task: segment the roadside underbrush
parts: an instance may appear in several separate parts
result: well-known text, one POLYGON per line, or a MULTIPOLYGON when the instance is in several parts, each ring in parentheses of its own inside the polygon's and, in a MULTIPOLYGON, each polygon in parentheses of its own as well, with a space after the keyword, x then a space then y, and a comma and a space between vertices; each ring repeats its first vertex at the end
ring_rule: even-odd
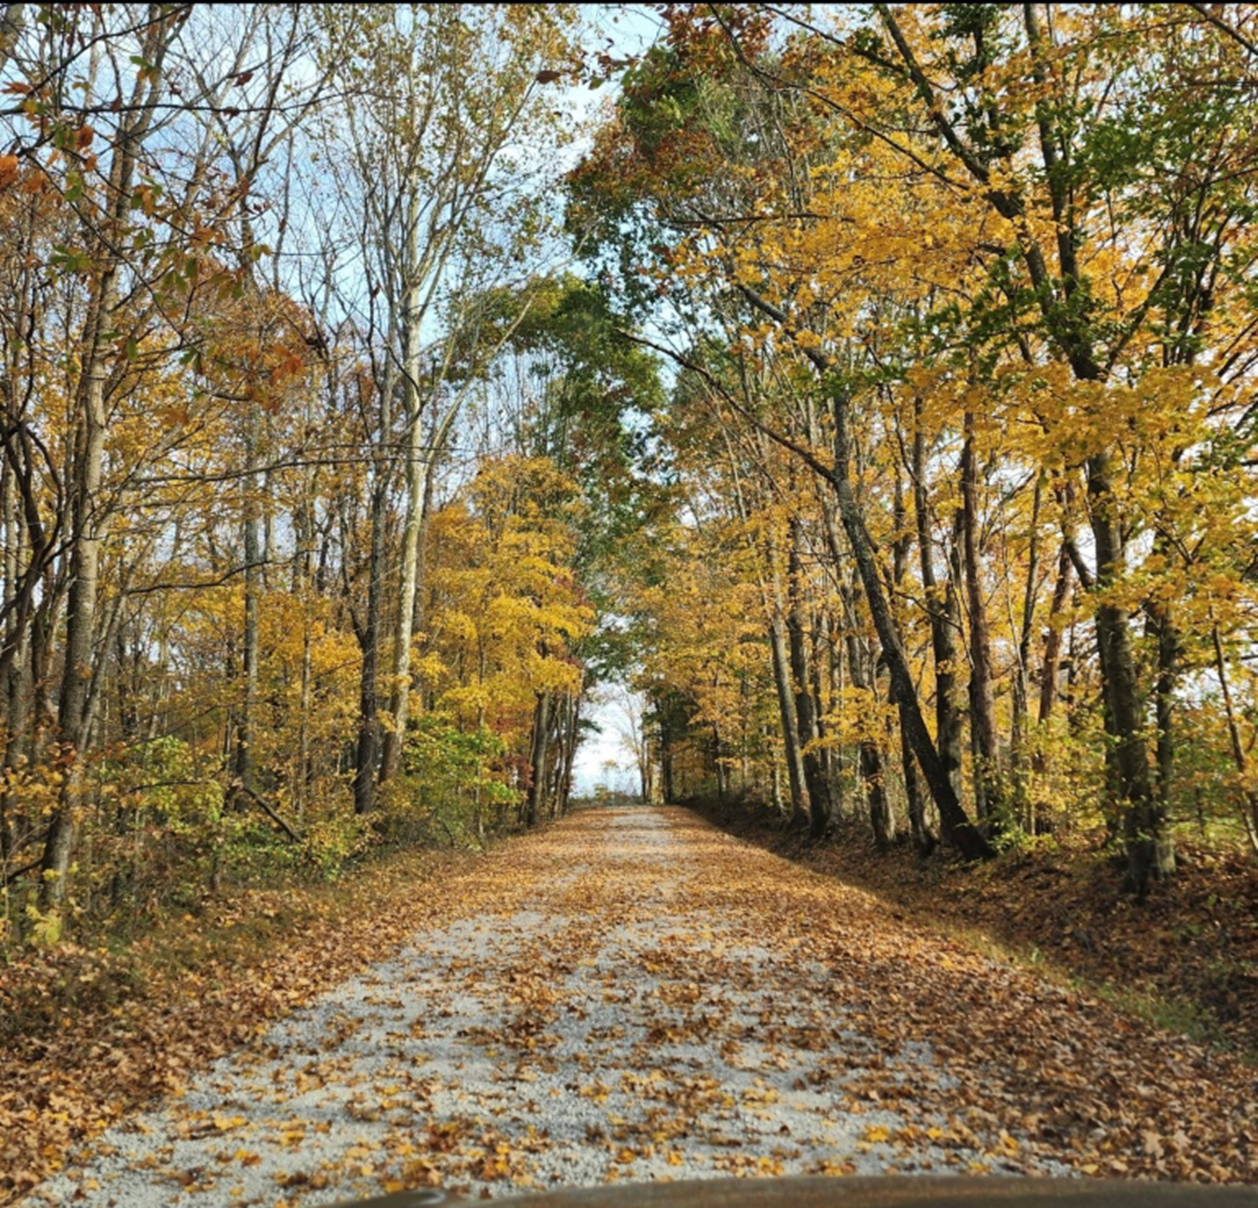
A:
POLYGON ((168 912, 128 943, 24 948, 0 968, 0 1205, 14 1201, 64 1163, 71 1149, 150 1097, 182 1088, 190 1074, 257 1034, 272 1020, 394 950, 445 909, 453 882, 473 872, 479 857, 469 850, 411 850, 370 862, 335 883, 293 883, 280 887, 236 889, 182 912, 168 912))
POLYGON ((1120 891, 1121 876, 1104 853, 1091 849, 1047 848, 1008 852, 985 864, 967 864, 941 856, 922 861, 906 843, 876 854, 866 828, 852 821, 820 843, 787 828, 764 807, 696 802, 691 807, 724 830, 810 868, 864 888, 915 920, 1084 988, 1155 1024, 1231 1051, 1258 1065, 1258 865, 1243 852, 1208 851, 1182 839, 1178 875, 1155 888, 1144 906, 1120 891))

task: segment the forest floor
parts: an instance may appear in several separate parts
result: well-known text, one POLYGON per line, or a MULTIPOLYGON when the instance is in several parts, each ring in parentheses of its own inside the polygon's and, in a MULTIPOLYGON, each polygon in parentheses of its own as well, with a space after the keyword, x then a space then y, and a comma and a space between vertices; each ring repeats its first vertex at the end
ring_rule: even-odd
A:
POLYGON ((1258 1182, 1258 1070, 919 924, 874 896, 736 838, 682 809, 583 810, 544 831, 513 839, 472 864, 383 899, 354 922, 293 936, 288 952, 193 984, 140 1021, 120 1002, 115 1033, 85 1017, 25 1056, 25 1084, 46 1087, 42 1103, 22 1103, 9 1069, 0 1069, 0 1137, 11 1146, 21 1125, 42 1138, 40 1175, 64 1155, 45 1118, 67 1117, 92 1136, 31 1198, 89 1205, 313 1205, 410 1186, 440 1185, 474 1195, 560 1185, 726 1175, 932 1173, 1075 1174, 1258 1182), (135 1064, 165 1097, 99 1131, 82 1118, 106 1095, 106 1078, 135 1088, 135 1064))
POLYGON ((1246 850, 1213 851, 1185 836, 1179 840, 1179 866, 1175 878, 1155 887, 1145 905, 1121 890, 1122 870, 1101 851, 1091 848, 1045 847, 1033 852, 1011 851, 988 863, 972 864, 935 858, 922 862, 907 843, 875 854, 866 828, 857 823, 817 844, 798 831, 788 830, 768 811, 709 805, 699 811, 723 829, 786 858, 871 891, 908 916, 1039 970, 1063 983, 1079 985, 1156 1024, 1231 1051, 1258 1066, 1258 864, 1246 850))

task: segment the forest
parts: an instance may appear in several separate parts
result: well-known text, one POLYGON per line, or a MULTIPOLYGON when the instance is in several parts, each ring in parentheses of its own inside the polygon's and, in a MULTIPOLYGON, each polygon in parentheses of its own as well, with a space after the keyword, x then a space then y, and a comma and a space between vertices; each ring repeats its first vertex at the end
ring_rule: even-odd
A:
POLYGON ((374 853, 419 845, 474 846, 565 813, 595 694, 618 683, 643 702, 633 753, 645 801, 745 802, 816 839, 980 861, 1008 851, 1104 850, 1124 891, 1143 902, 1176 876, 1177 850, 1258 853, 1258 244, 1258 25, 1248 5, 669 5, 628 9, 546 5, 7 5, 0 16, 0 530, 3 534, 0 670, 0 948, 7 959, 95 936, 126 937, 248 885, 342 877, 374 853))
MULTIPOLYGON (((513 1076, 513 1098, 572 1095, 590 1177, 855 1172, 879 1155, 908 1169, 1254 1180, 1258 982, 1258 6, 1246 4, 5 4, 0 25, 0 1203, 35 1189, 83 1141, 423 933, 406 985, 439 988, 395 1049, 447 1027, 449 1045, 493 1045, 471 1107, 417 1056, 350 1082, 344 1154, 281 1169, 236 1140, 258 1124, 233 1108, 176 1108, 172 1136, 227 1148, 166 1172, 186 1190, 214 1186, 207 1162, 235 1167, 259 1204, 364 1188, 528 1186, 569 1169, 532 1120, 474 1114, 513 1076), (847 1149, 744 1149, 723 1094, 812 1130, 793 1095, 836 1096, 849 1078, 847 1149), (1039 978, 1045 952, 1126 1010, 1122 989, 1186 995, 1194 1014, 1169 1026, 1240 1058, 1153 1031, 1039 978), (588 808, 582 759, 607 748, 610 700, 626 704, 623 760, 642 808, 588 808), (562 1082, 561 991, 613 1073, 562 1082), (921 919, 1003 935, 1036 976, 917 927, 921 919), (709 1046, 707 1072, 671 1065, 672 1043, 709 1046), (758 1026, 772 1069, 733 1065, 758 1026), (936 1081, 918 1058, 933 1051, 958 1074, 936 1081), (389 1134, 402 1085, 415 1110, 389 1134)), ((375 989, 299 1052, 331 1055, 394 1007, 375 989)), ((296 1162, 307 1119, 268 1134, 296 1162)), ((290 1094, 341 1075, 305 1065, 290 1094)))

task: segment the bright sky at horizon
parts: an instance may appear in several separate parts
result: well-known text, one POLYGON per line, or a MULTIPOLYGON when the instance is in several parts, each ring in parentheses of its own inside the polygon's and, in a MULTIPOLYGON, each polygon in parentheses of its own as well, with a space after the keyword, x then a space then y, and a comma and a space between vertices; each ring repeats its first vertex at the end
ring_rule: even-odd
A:
POLYGON ((641 729, 642 700, 620 684, 608 684, 595 689, 588 698, 587 717, 600 727, 600 732, 588 735, 578 748, 574 766, 573 795, 579 797, 591 795, 597 786, 604 785, 609 791, 637 793, 641 785, 633 751, 632 735, 641 729))

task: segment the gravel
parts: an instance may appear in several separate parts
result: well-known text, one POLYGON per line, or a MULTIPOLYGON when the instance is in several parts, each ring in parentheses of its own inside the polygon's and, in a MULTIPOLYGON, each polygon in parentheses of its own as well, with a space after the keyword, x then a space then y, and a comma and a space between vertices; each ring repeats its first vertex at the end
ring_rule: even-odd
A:
MULTIPOLYGON (((885 1102, 851 1099, 844 1088, 874 1067, 889 1086, 907 1080, 955 1090, 956 1080, 927 1044, 860 1035, 831 991, 835 969, 776 950, 754 931, 754 911, 716 911, 696 886, 708 873, 676 811, 625 809, 586 814, 504 849, 525 854, 484 861, 487 875, 503 880, 499 906, 414 937, 413 944, 273 1025, 257 1042, 208 1068, 188 1092, 133 1115, 95 1140, 88 1151, 33 1194, 51 1203, 128 1208, 333 1203, 402 1186, 439 1185, 476 1197, 561 1185, 742 1175, 969 1171, 969 1162, 932 1141, 920 1112, 911 1120, 885 1102)), ((1007 1169, 976 1148, 970 1157, 999 1172, 1007 1169)), ((1066 1169, 1044 1161, 1037 1172, 1061 1175, 1066 1169)))

